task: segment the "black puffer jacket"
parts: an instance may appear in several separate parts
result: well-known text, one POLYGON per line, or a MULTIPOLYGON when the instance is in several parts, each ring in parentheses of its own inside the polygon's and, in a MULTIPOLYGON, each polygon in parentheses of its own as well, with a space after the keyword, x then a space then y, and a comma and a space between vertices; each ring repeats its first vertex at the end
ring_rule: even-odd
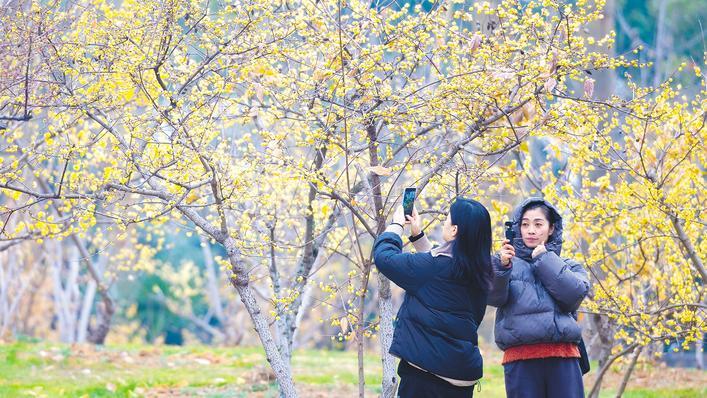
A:
POLYGON ((493 257, 494 279, 492 289, 489 296, 489 305, 498 307, 495 324, 495 341, 502 350, 515 346, 538 343, 565 342, 578 343, 581 337, 581 329, 572 314, 577 310, 590 289, 587 274, 582 265, 573 260, 561 258, 562 238, 562 218, 552 205, 540 198, 531 198, 524 201, 514 212, 513 219, 516 236, 513 243, 516 253, 510 268, 502 267, 499 257, 493 257), (520 237, 520 224, 522 209, 533 202, 541 202, 548 206, 555 214, 556 220, 553 233, 546 243, 547 252, 533 259, 531 255, 532 250, 525 245, 520 237))

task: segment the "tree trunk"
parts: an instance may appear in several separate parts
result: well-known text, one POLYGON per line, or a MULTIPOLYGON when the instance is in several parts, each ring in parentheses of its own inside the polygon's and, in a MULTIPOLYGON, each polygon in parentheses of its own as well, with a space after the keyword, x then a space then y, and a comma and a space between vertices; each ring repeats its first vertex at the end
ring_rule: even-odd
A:
POLYGON ((92 256, 82 241, 75 234, 71 234, 71 238, 80 255, 83 259, 91 279, 95 282, 97 291, 101 298, 101 303, 96 308, 96 326, 88 332, 87 340, 92 343, 100 345, 104 344, 112 323, 112 318, 115 311, 113 300, 108 292, 109 286, 104 282, 102 277, 103 269, 97 269, 92 256))
POLYGON ((238 292, 245 307, 250 315, 259 338, 265 351, 266 357, 275 374, 280 390, 282 396, 289 398, 297 397, 297 393, 292 378, 290 364, 284 361, 272 336, 267 318, 262 312, 260 306, 256 300, 250 283, 249 276, 240 264, 238 253, 235 242, 232 237, 227 237, 223 243, 228 253, 232 274, 230 278, 232 284, 238 292))
POLYGON ((703 370, 705 369, 704 358, 704 333, 698 333, 698 339, 695 344, 695 348, 696 364, 697 369, 703 370))
MULTIPOLYGON (((15 330, 14 322, 21 303, 31 284, 39 259, 33 259, 32 264, 28 269, 18 264, 18 254, 7 251, 0 254, 0 341, 9 332, 14 334, 15 330)), ((20 250, 19 246, 10 250, 20 250)))
POLYGON ((72 343, 74 338, 74 333, 75 329, 70 326, 72 315, 71 304, 68 295, 69 290, 64 286, 69 284, 63 282, 64 264, 63 251, 60 242, 55 241, 47 245, 49 248, 53 246, 54 254, 52 261, 52 269, 54 309, 55 313, 56 325, 59 335, 60 341, 66 343, 72 343))
POLYGON ((677 234, 678 239, 681 243, 684 249, 686 257, 690 259, 695 269, 700 275, 702 281, 707 281, 707 271, 701 259, 684 229, 682 224, 677 216, 671 215, 670 216, 671 221, 677 234))
POLYGON ((634 351, 634 353, 626 371, 623 377, 622 382, 617 393, 616 398, 621 398, 628 384, 629 379, 631 374, 644 347, 639 345, 634 351))
POLYGON ((623 356, 631 352, 639 346, 635 343, 629 346, 624 350, 608 359, 600 368, 599 372, 597 373, 597 377, 588 395, 588 398, 598 398, 601 386, 602 381, 604 376, 614 361, 623 356))
POLYGON ((77 331, 76 342, 79 343, 83 343, 86 341, 88 330, 90 317, 96 291, 96 281, 90 280, 84 294, 79 318, 77 331))
MULTIPOLYGON (((616 15, 616 5, 614 0, 606 0, 605 6, 603 12, 603 18, 592 22, 589 26, 590 34, 598 39, 603 37, 615 30, 616 15)), ((614 70, 608 69, 592 71, 592 77, 595 81, 594 97, 601 99, 607 99, 613 94, 616 86, 616 74, 614 70)), ((587 47, 592 51, 600 51, 606 53, 611 57, 615 56, 615 51, 613 45, 611 49, 601 48, 597 45, 591 45, 587 47)))
MULTIPOLYGON (((382 398, 394 397, 397 386, 397 376, 395 370, 395 358, 388 352, 392 343, 393 331, 393 309, 390 282, 386 277, 379 273, 379 287, 380 331, 381 351, 383 367, 382 388, 382 398)), ((370 173, 370 190, 372 195, 377 229, 375 238, 385 230, 386 224, 383 205, 381 187, 381 180, 379 175, 375 173, 370 173)), ((375 125, 373 121, 369 121, 367 126, 369 161, 370 167, 375 167, 380 164, 378 152, 377 134, 375 125)))
POLYGON ((654 73, 653 86, 656 87, 660 84, 663 78, 663 63, 666 35, 666 24, 667 0, 659 0, 659 8, 655 44, 655 52, 654 73))
MULTIPOLYGON (((609 359, 613 343, 613 331, 607 317, 602 315, 595 314, 591 314, 588 318, 590 326, 590 333, 593 337, 588 344, 587 349, 590 357, 597 358, 598 364, 601 369, 609 359)), ((595 388, 598 392, 601 388, 602 378, 597 378, 595 382, 595 388)))
POLYGON ((276 343, 279 352, 284 362, 291 365, 291 353, 290 349, 292 340, 290 336, 290 331, 287 320, 288 314, 287 308, 278 300, 282 299, 281 292, 281 281, 280 274, 277 267, 276 257, 275 236, 276 223, 272 223, 269 227, 270 264, 269 265, 270 278, 272 283, 275 306, 276 343))
POLYGON ((209 241, 200 234, 199 235, 201 244, 202 252, 204 258, 207 281, 207 292, 206 292, 209 302, 210 310, 223 326, 225 323, 222 300, 221 299, 219 287, 219 281, 214 264, 213 257, 209 241))
MULTIPOLYGON (((313 266, 320 257, 320 249, 325 243, 330 231, 341 214, 340 210, 335 209, 329 217, 321 233, 315 237, 315 221, 313 209, 313 204, 317 197, 317 188, 310 185, 308 193, 308 212, 305 218, 304 250, 296 269, 295 279, 292 283, 295 296, 286 313, 282 315, 284 321, 282 335, 286 339, 287 351, 287 360, 289 364, 295 333, 298 327, 305 289, 308 285, 311 271, 313 266)), ((317 149, 313 169, 319 171, 322 167, 327 154, 326 144, 317 149)))
POLYGON ((392 296, 390 282, 386 277, 379 273, 379 292, 380 330, 379 328, 382 356, 383 376, 381 397, 386 398, 394 397, 397 387, 398 381, 395 366, 395 360, 393 356, 388 353, 393 339, 393 315, 392 296))
POLYGON ((359 304, 356 328, 355 332, 356 334, 358 365, 359 389, 359 397, 361 398, 365 397, 365 383, 364 360, 365 338, 364 332, 365 324, 365 299, 367 295, 371 266, 370 262, 366 262, 364 265, 364 274, 361 286, 361 294, 359 304))

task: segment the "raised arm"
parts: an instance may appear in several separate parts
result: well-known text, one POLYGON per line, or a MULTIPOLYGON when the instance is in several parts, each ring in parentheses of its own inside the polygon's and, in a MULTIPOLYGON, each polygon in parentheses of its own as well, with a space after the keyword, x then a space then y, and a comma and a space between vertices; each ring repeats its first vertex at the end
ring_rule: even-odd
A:
POLYGON ((572 260, 563 260, 555 252, 546 252, 539 256, 534 262, 534 271, 536 275, 541 282, 558 304, 561 310, 568 312, 576 311, 588 293, 589 289, 589 283, 586 271, 580 263, 572 260))
POLYGON ((419 288, 428 279, 430 272, 435 269, 431 266, 432 256, 428 253, 402 253, 402 241, 399 235, 394 232, 386 231, 377 238, 374 244, 374 262, 378 270, 396 284, 407 291, 413 292, 419 288))

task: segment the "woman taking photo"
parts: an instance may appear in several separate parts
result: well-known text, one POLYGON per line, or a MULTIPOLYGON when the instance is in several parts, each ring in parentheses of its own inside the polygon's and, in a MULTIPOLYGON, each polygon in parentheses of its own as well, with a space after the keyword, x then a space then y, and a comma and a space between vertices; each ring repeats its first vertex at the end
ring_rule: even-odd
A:
POLYGON ((393 282, 405 290, 405 296, 397 316, 390 353, 400 359, 398 372, 400 376, 399 397, 442 397, 446 398, 472 397, 475 383, 482 377, 483 362, 478 346, 477 329, 484 315, 492 276, 491 261, 491 226, 489 212, 478 201, 458 198, 452 205, 442 229, 444 243, 434 249, 420 228, 419 218, 416 211, 406 219, 401 206, 395 213, 391 225, 377 239, 374 245, 374 262, 379 271, 393 282), (411 240, 418 251, 414 254, 402 253, 403 226, 409 222, 411 229, 411 240))
POLYGON ((579 364, 581 331, 574 314, 587 294, 589 287, 586 271, 578 262, 560 257, 562 244, 562 219, 558 212, 550 203, 539 198, 529 198, 514 211, 512 220, 515 237, 511 243, 506 239, 498 256, 493 257, 494 278, 488 304, 498 307, 495 324, 495 342, 504 352, 503 360, 507 398, 543 398, 547 397, 584 398, 582 375, 579 364))

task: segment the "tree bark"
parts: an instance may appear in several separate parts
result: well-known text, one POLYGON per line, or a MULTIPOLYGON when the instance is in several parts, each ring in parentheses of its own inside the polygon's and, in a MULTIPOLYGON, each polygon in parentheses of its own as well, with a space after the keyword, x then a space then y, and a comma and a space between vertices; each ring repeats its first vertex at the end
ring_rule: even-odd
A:
POLYGON ((687 256, 691 261, 695 269, 700 275, 703 281, 707 281, 707 270, 704 265, 702 261, 698 255, 691 241, 687 235, 679 219, 675 216, 671 215, 670 217, 673 225, 677 234, 679 240, 683 246, 686 252, 687 256))
POLYGON ((621 398, 628 384, 629 379, 631 374, 644 347, 639 345, 634 351, 634 353, 626 371, 623 377, 622 382, 617 393, 616 398, 621 398))
POLYGON ((211 311, 223 326, 225 324, 222 300, 221 299, 217 274, 214 264, 213 257, 209 241, 200 234, 199 236, 205 264, 205 268, 207 279, 207 294, 211 311))
POLYGON ((601 383, 605 374, 613 363, 615 361, 619 358, 633 351, 638 345, 635 343, 630 345, 622 351, 608 359, 600 369, 598 373, 597 372, 597 377, 592 388, 588 394, 588 398, 598 398, 600 390, 601 383))
MULTIPOLYGON (((14 333, 15 329, 13 321, 22 301, 30 286, 36 269, 40 259, 34 259, 30 268, 26 269, 18 265, 17 259, 19 255, 9 252, 0 253, 0 288, 0 341, 9 332, 14 333), (23 278, 23 270, 26 278, 23 278), (7 263, 7 268, 4 267, 7 263)), ((17 247, 12 250, 18 250, 21 248, 17 247)))
POLYGON ((653 86, 657 87, 663 79, 663 62, 665 46, 666 31, 665 20, 667 9, 667 0, 659 0, 659 11, 658 15, 656 36, 655 43, 655 52, 654 73, 653 86))
POLYGON ((359 388, 359 397, 361 398, 365 397, 365 378, 364 359, 365 337, 364 331, 365 325, 365 299, 367 295, 371 266, 370 262, 366 262, 364 265, 364 274, 361 286, 361 294, 359 302, 357 321, 355 328, 357 347, 358 366, 359 388))
MULTIPOLYGON (((395 358, 388 352, 392 343, 393 329, 393 314, 392 297, 390 285, 390 281, 383 275, 379 273, 379 295, 381 351, 383 367, 382 388, 382 398, 394 397, 398 381, 395 371, 395 358)), ((385 230, 386 222, 384 212, 381 188, 381 180, 379 175, 375 173, 370 173, 370 187, 373 200, 374 211, 377 227, 375 238, 385 230)), ((370 166, 373 167, 380 165, 376 128, 373 121, 369 121, 367 126, 369 161, 370 166)))
POLYGON ((235 241, 231 237, 227 237, 223 242, 228 254, 231 267, 232 274, 230 279, 232 284, 238 292, 253 322, 256 331, 264 348, 267 360, 270 364, 273 370, 280 389, 281 395, 288 398, 293 398, 298 396, 293 382, 290 365, 284 361, 272 336, 266 316, 262 312, 260 306, 257 302, 250 284, 249 276, 240 264, 238 252, 235 241))
POLYGON ((697 369, 703 370, 705 369, 704 358, 704 333, 698 333, 698 341, 696 341, 695 346, 696 365, 697 369))
POLYGON ((390 282, 386 277, 379 273, 379 288, 380 334, 380 338, 382 353, 383 376, 381 397, 386 398, 394 397, 397 387, 398 381, 395 369, 395 360, 393 356, 388 353, 393 339, 393 313, 392 298, 390 282))
POLYGON ((90 317, 96 291, 96 281, 90 280, 85 291, 82 302, 77 329, 76 343, 83 343, 86 341, 88 330, 90 317))
MULTIPOLYGON (((598 39, 603 37, 615 30, 616 14, 616 5, 614 0, 606 0, 605 6, 603 12, 603 19, 594 21, 589 25, 590 34, 598 39)), ((607 99, 613 94, 616 86, 616 74, 614 70, 608 69, 592 70, 592 77, 595 81, 594 97, 601 99, 607 99)), ((588 46, 591 51, 601 51, 607 53, 608 56, 615 57, 615 51, 613 45, 611 49, 602 48, 597 45, 588 46)))
MULTIPOLYGON (((613 331, 606 316, 595 314, 591 314, 588 318, 593 337, 587 346, 587 349, 591 357, 597 358, 599 367, 602 368, 604 364, 608 361, 611 353, 611 349, 613 345, 613 331)), ((597 389, 597 394, 601 388, 602 378, 598 377, 595 381, 595 385, 593 389, 597 389)))

